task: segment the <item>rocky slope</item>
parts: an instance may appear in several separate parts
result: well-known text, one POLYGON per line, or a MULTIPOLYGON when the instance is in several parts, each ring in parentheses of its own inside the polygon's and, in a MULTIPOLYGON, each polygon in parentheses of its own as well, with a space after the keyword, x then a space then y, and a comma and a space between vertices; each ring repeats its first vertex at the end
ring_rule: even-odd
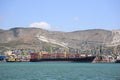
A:
POLYGON ((50 46, 55 48, 58 49, 56 48, 77 49, 90 49, 95 47, 98 46, 102 45, 107 46, 115 46, 120 44, 120 32, 119 30, 115 31, 111 31, 99 29, 84 30, 80 31, 68 32, 52 31, 42 30, 44 29, 32 28, 13 28, 9 30, 0 30, 0 50, 10 49, 19 48, 28 48, 41 50, 42 49, 48 49, 50 46))

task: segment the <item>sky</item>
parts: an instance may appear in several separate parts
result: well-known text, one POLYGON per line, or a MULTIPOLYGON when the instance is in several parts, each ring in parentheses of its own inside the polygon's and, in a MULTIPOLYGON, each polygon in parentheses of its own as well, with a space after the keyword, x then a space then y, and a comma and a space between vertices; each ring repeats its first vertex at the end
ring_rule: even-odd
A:
POLYGON ((96 29, 100 29, 113 30, 120 29, 120 0, 0 0, 0 29, 5 29, 5 30, 16 27, 21 27, 30 28, 32 27, 41 28, 53 31, 63 31, 67 32, 79 30, 96 29))

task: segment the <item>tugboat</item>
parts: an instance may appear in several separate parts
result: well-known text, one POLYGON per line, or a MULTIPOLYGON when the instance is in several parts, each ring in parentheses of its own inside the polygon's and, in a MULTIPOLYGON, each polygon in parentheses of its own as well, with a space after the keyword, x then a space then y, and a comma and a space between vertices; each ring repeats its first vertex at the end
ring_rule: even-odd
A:
POLYGON ((115 63, 120 63, 120 54, 119 54, 116 59, 115 63))

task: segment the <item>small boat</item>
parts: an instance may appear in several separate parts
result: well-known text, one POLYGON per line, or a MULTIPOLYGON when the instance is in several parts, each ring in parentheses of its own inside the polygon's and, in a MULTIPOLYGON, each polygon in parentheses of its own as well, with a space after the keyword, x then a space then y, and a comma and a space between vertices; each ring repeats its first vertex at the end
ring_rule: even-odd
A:
POLYGON ((5 62, 6 58, 6 56, 0 56, 0 62, 5 62))
POLYGON ((120 63, 120 53, 117 57, 117 58, 115 62, 116 63, 120 63))
POLYGON ((116 60, 115 63, 120 63, 120 60, 116 60))

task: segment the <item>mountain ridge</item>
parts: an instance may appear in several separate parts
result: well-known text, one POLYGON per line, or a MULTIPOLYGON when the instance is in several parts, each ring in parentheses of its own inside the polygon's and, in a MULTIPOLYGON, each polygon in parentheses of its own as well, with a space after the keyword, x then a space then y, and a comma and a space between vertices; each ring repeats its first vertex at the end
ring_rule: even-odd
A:
MULTIPOLYGON (((0 45, 1 43, 0 47, 3 47, 1 48, 0 49, 6 49, 6 47, 10 49, 15 48, 40 48, 38 49, 48 48, 50 46, 55 47, 59 48, 57 47, 66 48, 60 45, 57 45, 63 43, 67 44, 66 47, 71 48, 78 49, 82 49, 82 47, 85 47, 87 49, 94 48, 96 45, 99 46, 104 44, 106 46, 115 46, 112 44, 116 42, 116 41, 112 39, 117 39, 114 37, 116 37, 116 35, 117 35, 118 39, 120 35, 118 32, 118 34, 114 34, 117 33, 109 30, 99 29, 95 29, 81 30, 69 32, 56 31, 52 31, 36 28, 23 28, 21 27, 17 28, 12 28, 8 30, 1 30, 0 28, 0 45), (43 39, 40 39, 40 36, 43 36, 45 40, 46 39, 49 41, 47 42, 41 40, 43 39), (51 39, 51 43, 50 41, 51 39)), ((117 41, 118 44, 120 41, 117 41)))

